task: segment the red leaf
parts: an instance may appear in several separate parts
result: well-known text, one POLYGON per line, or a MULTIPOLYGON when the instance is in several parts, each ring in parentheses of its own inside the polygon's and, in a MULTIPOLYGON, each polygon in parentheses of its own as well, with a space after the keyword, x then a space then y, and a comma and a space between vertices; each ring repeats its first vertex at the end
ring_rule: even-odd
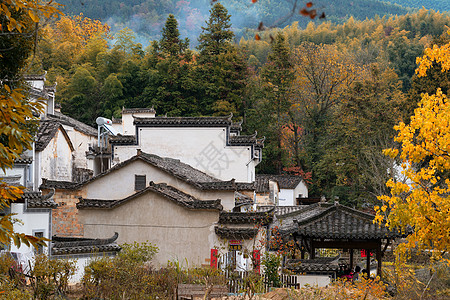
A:
POLYGON ((252 3, 255 3, 259 0, 252 0, 252 3))
POLYGON ((309 16, 309 11, 305 8, 303 8, 299 13, 304 16, 309 16))
POLYGON ((315 9, 313 11, 312 9, 309 13, 310 18, 313 19, 317 16, 317 13, 315 9))
POLYGON ((312 8, 313 4, 312 2, 308 2, 306 5, 306 7, 310 8, 311 6, 312 8))
POLYGON ((257 33, 255 36, 255 40, 259 41, 260 39, 261 41, 261 38, 257 33))

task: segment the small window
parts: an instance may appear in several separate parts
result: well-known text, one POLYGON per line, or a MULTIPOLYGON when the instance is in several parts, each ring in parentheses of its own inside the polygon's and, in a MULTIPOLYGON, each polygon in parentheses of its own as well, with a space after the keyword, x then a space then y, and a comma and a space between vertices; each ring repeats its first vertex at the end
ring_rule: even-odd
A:
MULTIPOLYGON (((43 245, 39 245, 38 244, 37 249, 35 247, 35 253, 38 254, 43 254, 44 252, 44 250, 43 245)), ((35 237, 40 238, 44 238, 44 232, 42 231, 34 231, 33 234, 35 237)))
POLYGON ((146 185, 146 175, 135 175, 135 190, 138 191, 145 189, 146 185))

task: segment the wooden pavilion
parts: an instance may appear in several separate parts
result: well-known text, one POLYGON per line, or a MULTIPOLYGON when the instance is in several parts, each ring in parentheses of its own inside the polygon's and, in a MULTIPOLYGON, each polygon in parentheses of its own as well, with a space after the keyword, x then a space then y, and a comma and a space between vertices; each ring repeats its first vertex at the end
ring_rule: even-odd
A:
POLYGON ((315 249, 325 248, 344 249, 348 249, 350 253, 350 269, 353 270, 353 249, 365 250, 367 254, 366 259, 366 270, 370 273, 370 252, 374 253, 377 261, 377 274, 381 275, 381 264, 383 255, 392 240, 402 236, 398 232, 389 230, 387 227, 374 224, 374 215, 366 213, 341 205, 336 202, 335 204, 323 203, 318 203, 304 207, 290 213, 276 216, 277 220, 274 222, 274 226, 278 226, 280 234, 284 241, 290 240, 294 240, 301 252, 301 258, 305 259, 305 252, 309 252, 309 260, 317 261, 315 249))

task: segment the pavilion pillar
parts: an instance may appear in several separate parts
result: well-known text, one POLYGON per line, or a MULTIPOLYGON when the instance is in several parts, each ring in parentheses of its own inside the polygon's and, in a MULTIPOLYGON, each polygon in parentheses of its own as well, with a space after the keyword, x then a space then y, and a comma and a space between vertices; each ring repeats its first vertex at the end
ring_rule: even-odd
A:
POLYGON ((368 276, 369 278, 370 276, 370 249, 365 249, 366 255, 366 268, 368 276))
POLYGON ((381 267, 382 269, 381 252, 381 241, 380 241, 378 246, 376 250, 377 267, 377 277, 378 275, 381 279, 382 274, 381 267))
POLYGON ((354 252, 353 250, 355 249, 351 248, 349 249, 350 257, 350 261, 349 266, 350 264, 350 270, 353 271, 353 259, 354 261, 353 256, 354 252))

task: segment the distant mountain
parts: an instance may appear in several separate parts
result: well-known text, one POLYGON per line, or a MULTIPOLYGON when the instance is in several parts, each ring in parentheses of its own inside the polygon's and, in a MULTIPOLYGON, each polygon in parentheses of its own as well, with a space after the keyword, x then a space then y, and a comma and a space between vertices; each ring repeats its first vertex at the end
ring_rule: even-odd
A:
MULTIPOLYGON (((132 29, 138 36, 138 41, 145 45, 151 40, 159 39, 161 29, 169 13, 173 13, 178 19, 181 36, 190 38, 191 46, 195 46, 198 36, 205 21, 209 16, 210 0, 101 0, 60 0, 59 2, 65 5, 63 11, 70 15, 82 13, 87 17, 100 20, 109 24, 113 33, 125 27, 132 29)), ((253 29, 257 28, 260 21, 269 26, 283 27, 290 24, 295 20, 304 28, 310 20, 317 23, 325 21, 317 17, 314 21, 297 13, 308 1, 298 1, 296 12, 292 17, 286 18, 293 9, 292 0, 260 0, 253 4, 251 0, 246 1, 240 0, 225 0, 221 1, 232 16, 231 20, 238 38, 247 34, 248 28, 253 29)), ((407 13, 411 10, 400 5, 378 0, 321 0, 312 2, 319 15, 324 12, 327 20, 341 24, 351 16, 361 20, 377 16, 394 15, 402 15, 407 13)), ((391 0, 397 3, 420 2, 417 0, 391 0)), ((428 2, 446 2, 449 0, 430 0, 428 2)))
POLYGON ((404 7, 419 8, 425 7, 426 9, 430 9, 441 12, 450 12, 450 1, 448 0, 390 0, 387 2, 398 4, 404 7))

